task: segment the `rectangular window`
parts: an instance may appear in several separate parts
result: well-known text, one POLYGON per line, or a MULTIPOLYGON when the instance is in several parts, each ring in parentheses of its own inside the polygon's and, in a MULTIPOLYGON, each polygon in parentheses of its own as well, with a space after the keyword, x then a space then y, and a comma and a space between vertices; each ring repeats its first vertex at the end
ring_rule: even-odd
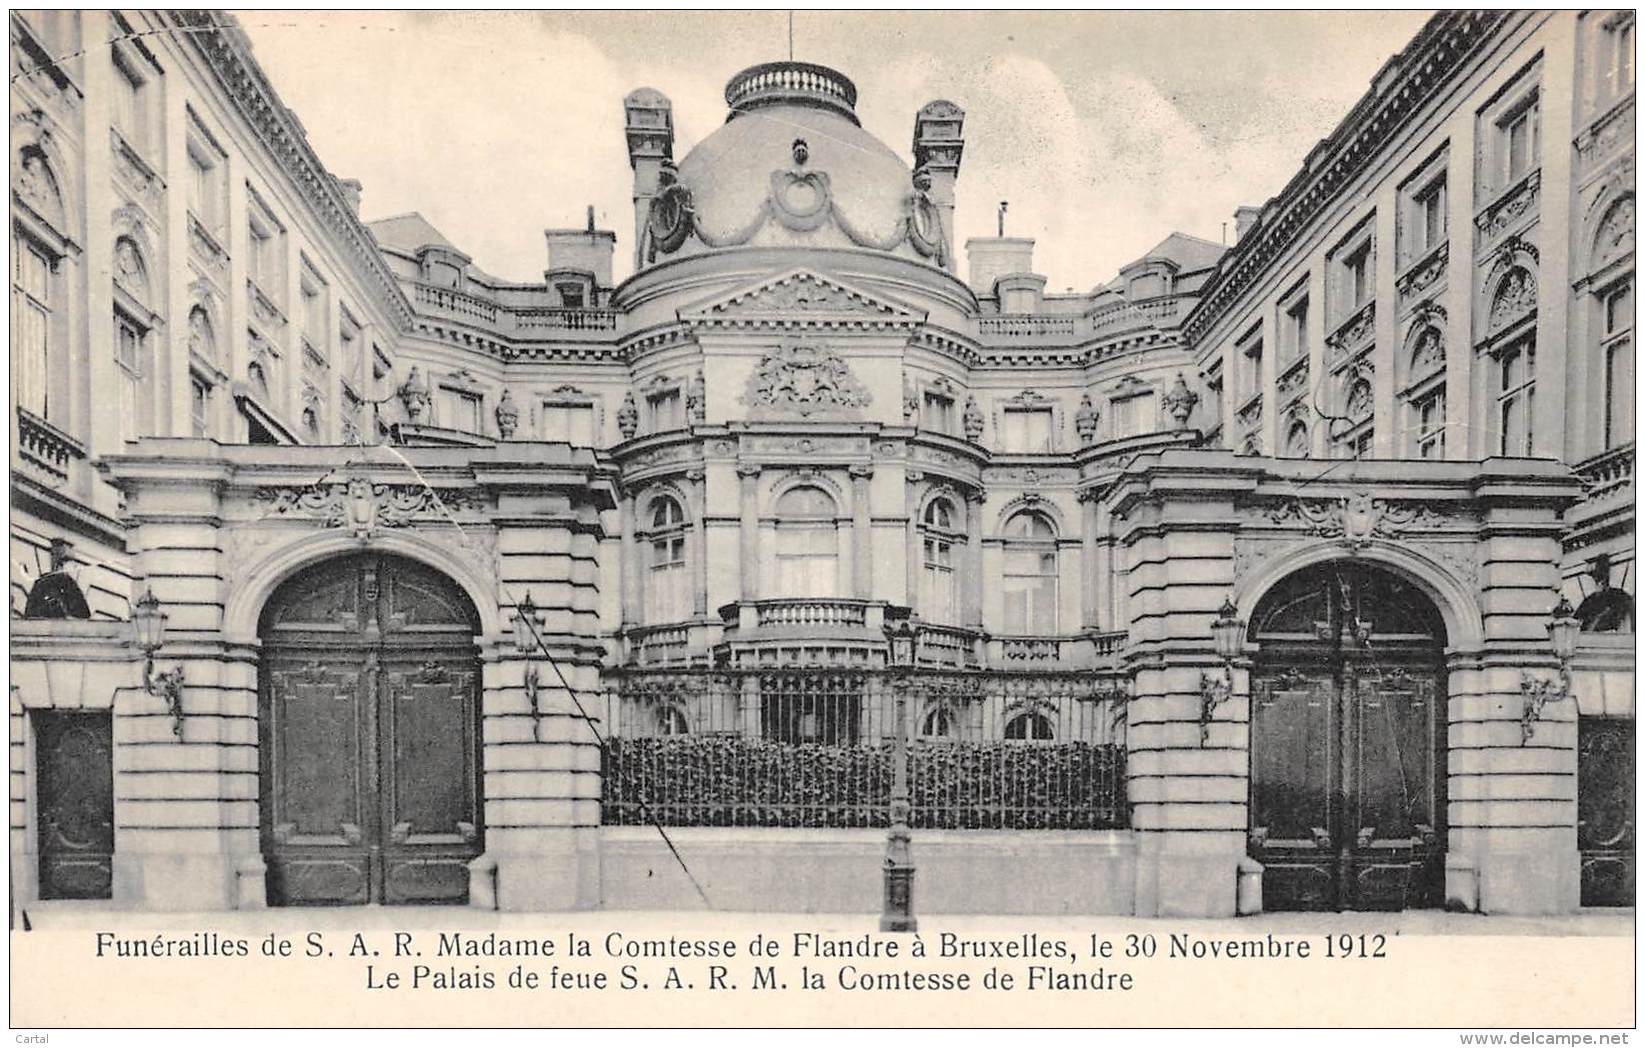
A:
POLYGON ((1009 634, 1030 635, 1055 634, 1057 627, 1057 558, 1054 549, 1006 549, 1003 586, 1005 620, 1004 631, 1009 634))
POLYGON ((1413 200, 1413 215, 1414 255, 1421 255, 1435 248, 1447 238, 1446 182, 1443 175, 1418 192, 1413 200))
POLYGON ((1288 362, 1309 353, 1308 334, 1308 318, 1309 300, 1307 294, 1302 294, 1284 306, 1280 335, 1281 360, 1288 362))
POLYGON ((328 344, 325 334, 327 329, 325 301, 323 293, 318 284, 312 281, 305 275, 301 281, 300 290, 301 297, 300 314, 303 335, 310 345, 317 351, 324 354, 328 344))
POLYGON ((682 399, 678 388, 651 394, 648 399, 653 432, 661 432, 685 428, 682 399))
POLYGON ((1504 351, 1499 367, 1500 382, 1497 397, 1498 450, 1500 455, 1512 457, 1528 457, 1534 454, 1535 342, 1529 341, 1504 351))
POLYGON ((51 303, 50 298, 51 260, 32 242, 14 234, 13 245, 12 349, 14 365, 14 398, 19 406, 41 418, 50 418, 48 393, 50 358, 51 303))
POLYGON ((249 237, 248 277, 268 300, 283 309, 285 302, 286 247, 284 230, 248 184, 247 188, 249 237))
POLYGON ((1157 408, 1155 395, 1150 392, 1124 398, 1113 402, 1115 417, 1116 436, 1121 437, 1142 435, 1153 432, 1157 429, 1157 408))
POLYGON ((1539 98, 1533 93, 1528 100, 1512 111, 1499 122, 1499 146, 1502 157, 1502 169, 1506 177, 1504 186, 1514 183, 1529 173, 1539 163, 1539 98))
POLYGON ((140 155, 145 156, 150 146, 148 130, 148 86, 143 76, 137 72, 131 61, 122 50, 116 49, 114 53, 114 96, 112 108, 112 119, 115 127, 128 145, 140 155))
POLYGON ((922 613, 928 621, 940 624, 952 624, 956 619, 955 584, 952 542, 942 538, 928 537, 923 541, 924 573, 924 593, 922 597, 922 613))
POLYGON ((1445 458, 1445 417, 1446 403, 1445 392, 1442 386, 1438 391, 1418 398, 1412 406, 1416 417, 1418 458, 1438 460, 1445 458))
POLYGON ((1604 328, 1602 348, 1604 357, 1605 401, 1604 448, 1609 449, 1632 441, 1634 433, 1634 349, 1632 339, 1634 320, 1634 298, 1632 278, 1607 292, 1604 297, 1604 328))
POLYGON ((115 351, 120 380, 120 433, 123 441, 134 441, 145 434, 147 419, 144 402, 145 332, 134 321, 118 312, 115 317, 115 351))
POLYGON ((209 385, 199 377, 195 376, 190 379, 191 397, 191 417, 192 435, 196 437, 209 437, 211 433, 210 409, 211 391, 209 385))
POLYGON ((543 439, 551 441, 564 441, 575 447, 593 447, 596 443, 594 437, 594 405, 582 404, 545 404, 543 408, 543 439))
POLYGON ((482 398, 480 394, 457 389, 443 388, 441 392, 440 423, 443 427, 470 433, 482 433, 482 398))
POLYGON ((1240 362, 1240 407, 1257 395, 1263 387, 1263 346, 1260 330, 1252 332, 1238 347, 1240 362))
POLYGON ((950 434, 954 433, 954 403, 953 398, 935 392, 925 392, 924 397, 924 428, 939 433, 950 434))
POLYGON ((779 523, 776 536, 777 596, 830 598, 837 596, 837 532, 833 526, 826 524, 786 525, 779 523))
POLYGON ((1604 24, 1602 35, 1605 52, 1601 55, 1604 98, 1608 100, 1619 98, 1633 89, 1635 81, 1634 33, 1635 18, 1631 10, 1614 16, 1604 24))
POLYGON ((1028 453, 1049 453, 1052 449, 1052 410, 1048 408, 1008 408, 1003 411, 1003 437, 1002 450, 1009 452, 1028 453))
POLYGON ((648 621, 654 624, 680 622, 690 617, 691 602, 686 567, 686 539, 684 535, 670 535, 652 540, 652 558, 650 568, 650 589, 648 595, 648 621))
POLYGON ((1372 280, 1370 244, 1367 243, 1347 256, 1344 261, 1344 286, 1347 308, 1351 312, 1362 306, 1370 299, 1372 292, 1372 280))

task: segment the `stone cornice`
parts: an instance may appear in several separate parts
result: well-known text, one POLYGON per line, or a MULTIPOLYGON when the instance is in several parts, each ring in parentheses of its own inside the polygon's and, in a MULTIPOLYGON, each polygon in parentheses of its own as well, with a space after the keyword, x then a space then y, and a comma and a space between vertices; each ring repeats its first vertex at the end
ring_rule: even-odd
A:
POLYGON ((320 220, 338 237, 370 286, 374 286, 383 307, 402 330, 410 327, 413 315, 411 305, 380 254, 376 242, 344 198, 335 181, 309 145, 304 134, 255 61, 236 21, 223 12, 200 10, 172 10, 166 17, 188 30, 180 35, 190 41, 244 119, 257 131, 267 148, 309 203, 320 220))
POLYGON ((1306 229, 1342 188, 1366 169, 1411 116, 1462 70, 1464 63, 1511 14, 1505 11, 1450 11, 1433 17, 1410 45, 1383 67, 1372 87, 1328 138, 1311 152, 1303 168, 1263 210, 1256 223, 1222 259, 1201 300, 1182 323, 1183 336, 1195 343, 1306 229))

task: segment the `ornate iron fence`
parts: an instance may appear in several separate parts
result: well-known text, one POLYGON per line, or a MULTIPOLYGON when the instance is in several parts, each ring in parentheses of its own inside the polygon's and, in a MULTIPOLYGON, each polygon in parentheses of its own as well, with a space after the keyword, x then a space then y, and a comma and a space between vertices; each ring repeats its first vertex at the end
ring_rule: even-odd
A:
POLYGON ((1127 826, 1124 732, 1126 694, 1112 679, 1087 672, 999 673, 927 670, 875 671, 814 667, 773 670, 676 669, 616 671, 606 695, 606 743, 603 760, 603 822, 617 826, 658 822, 671 826, 884 827, 888 819, 898 688, 906 688, 912 825, 919 828, 984 829, 1107 829, 1127 826))

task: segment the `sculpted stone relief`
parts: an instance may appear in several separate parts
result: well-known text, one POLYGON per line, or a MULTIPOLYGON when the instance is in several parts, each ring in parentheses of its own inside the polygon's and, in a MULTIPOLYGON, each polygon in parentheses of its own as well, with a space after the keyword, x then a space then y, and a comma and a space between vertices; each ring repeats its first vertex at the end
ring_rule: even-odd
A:
POLYGON ((812 232, 830 223, 857 246, 890 252, 906 241, 919 255, 946 267, 950 254, 939 210, 930 193, 932 182, 930 171, 923 165, 912 173, 903 214, 890 234, 878 238, 855 226, 835 201, 829 173, 808 168, 810 150, 805 138, 795 138, 790 147, 792 165, 770 172, 766 199, 743 226, 728 230, 706 229, 694 205, 690 188, 679 181, 677 167, 665 162, 659 174, 659 191, 652 199, 647 219, 647 262, 654 262, 658 253, 674 254, 692 234, 710 249, 746 245, 770 220, 793 232, 812 232))
POLYGON ((800 338, 781 343, 766 353, 750 377, 742 402, 749 407, 753 418, 791 415, 806 418, 822 415, 854 419, 860 417, 860 409, 870 404, 871 396, 842 358, 828 347, 800 338))

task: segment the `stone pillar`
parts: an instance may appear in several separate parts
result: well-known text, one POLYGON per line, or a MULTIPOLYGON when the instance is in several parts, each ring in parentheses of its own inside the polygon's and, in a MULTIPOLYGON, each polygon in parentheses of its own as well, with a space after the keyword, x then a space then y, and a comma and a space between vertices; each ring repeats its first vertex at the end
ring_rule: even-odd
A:
POLYGON ((1236 888, 1246 842, 1248 771, 1248 675, 1243 665, 1235 666, 1234 698, 1218 707, 1202 739, 1200 719, 1202 674, 1222 674, 1222 664, 1215 653, 1210 624, 1232 587, 1233 536, 1238 524, 1233 495, 1223 473, 1237 460, 1229 453, 1168 453, 1172 474, 1154 474, 1146 461, 1123 476, 1106 498, 1117 543, 1134 568, 1127 577, 1126 618, 1110 624, 1131 631, 1127 671, 1134 675, 1134 691, 1126 719, 1128 788, 1138 852, 1134 912, 1146 917, 1227 917, 1236 914, 1236 888))
POLYGON ((600 673, 605 648, 599 638, 599 545, 604 537, 600 513, 613 507, 614 491, 597 475, 591 451, 519 442, 482 452, 473 466, 478 486, 495 500, 499 622, 512 623, 515 605, 529 594, 538 610, 537 632, 546 650, 518 651, 509 630, 481 639, 486 852, 472 865, 471 905, 485 905, 491 888, 497 910, 554 911, 597 908, 600 902, 601 753, 595 729, 605 715, 600 673))
POLYGON ((1093 489, 1084 489, 1078 493, 1078 500, 1082 506, 1082 538, 1081 588, 1082 626, 1088 630, 1099 629, 1100 617, 1098 613, 1097 598, 1100 576, 1098 572, 1099 533, 1098 528, 1099 506, 1093 489))
POLYGON ((706 473, 702 470, 692 470, 687 473, 689 508, 693 528, 690 539, 690 558, 692 567, 693 613, 697 618, 707 615, 708 601, 706 519, 706 473))
POLYGON ((984 494, 980 490, 966 493, 966 517, 968 564, 965 600, 964 623, 968 628, 981 630, 983 623, 982 585, 984 576, 983 559, 983 515, 985 500, 984 494))
POLYGON ((852 465, 849 469, 852 485, 852 594, 854 598, 866 600, 872 598, 872 544, 870 507, 871 485, 874 469, 871 463, 852 465))
POLYGON ((637 537, 638 528, 636 498, 633 490, 625 490, 619 504, 621 548, 619 590, 620 620, 625 629, 643 625, 644 619, 640 589, 642 552, 637 537))
POLYGON ((149 910, 209 910, 261 905, 259 844, 257 680, 254 650, 243 644, 228 643, 222 631, 229 570, 220 538, 222 493, 233 472, 215 443, 193 440, 141 441, 130 454, 104 460, 112 479, 126 494, 135 566, 134 596, 152 590, 168 618, 165 641, 155 655, 155 672, 181 671, 181 723, 174 720, 163 697, 144 690, 141 654, 129 648, 130 670, 99 702, 113 705, 116 843, 112 866, 114 905, 149 910), (250 871, 251 883, 242 891, 241 878, 250 871))
POLYGON ((757 463, 739 463, 737 469, 740 485, 740 595, 743 602, 759 599, 759 539, 758 484, 761 468, 757 463))
POLYGON ((920 531, 919 513, 921 494, 920 486, 926 477, 922 471, 908 469, 905 473, 906 489, 905 603, 918 611, 921 600, 920 584, 923 568, 923 547, 920 531))
POLYGON ((1571 698, 1548 701, 1527 736, 1522 721, 1526 711, 1526 683, 1560 678, 1547 630, 1560 588, 1558 565, 1562 527, 1555 514, 1573 490, 1557 463, 1549 462, 1532 478, 1522 465, 1478 485, 1487 512, 1479 535, 1479 596, 1485 637, 1481 651, 1453 653, 1449 667, 1449 821, 1445 894, 1450 905, 1496 914, 1553 914, 1574 912, 1578 908, 1580 858, 1576 843, 1577 707, 1571 698))

